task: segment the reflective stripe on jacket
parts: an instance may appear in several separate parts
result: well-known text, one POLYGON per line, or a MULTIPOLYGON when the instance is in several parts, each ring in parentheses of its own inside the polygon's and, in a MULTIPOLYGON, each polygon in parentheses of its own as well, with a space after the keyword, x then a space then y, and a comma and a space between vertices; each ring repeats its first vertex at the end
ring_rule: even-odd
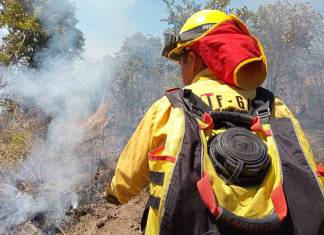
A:
MULTIPOLYGON (((172 175, 171 169, 180 151, 184 134, 184 117, 183 110, 173 107, 167 98, 163 97, 154 104, 146 114, 128 143, 121 155, 118 162, 115 175, 110 186, 107 190, 109 194, 117 198, 119 202, 123 203, 127 202, 130 198, 138 194, 146 185, 155 180, 155 185, 150 184, 150 194, 158 196, 165 194, 171 179, 172 175), (164 172, 163 177, 164 185, 157 185, 160 178, 158 174, 152 175, 152 172, 164 172)), ((229 86, 218 81, 210 74, 207 69, 198 74, 191 85, 186 87, 202 98, 203 101, 215 110, 248 111, 255 96, 255 90, 243 90, 229 86)), ((272 116, 278 118, 287 118, 291 119, 298 132, 298 136, 302 143, 302 149, 313 171, 315 171, 316 167, 310 147, 297 121, 283 102, 276 98, 272 116)), ((150 213, 150 220, 155 220, 157 223, 151 223, 146 234, 156 234, 159 229, 157 226, 160 219, 163 201, 165 197, 161 197, 161 201, 156 201, 157 213, 150 213)), ((251 210, 243 211, 239 208, 237 213, 251 214, 251 210)), ((234 192, 245 195, 239 188, 236 192, 234 188, 234 192)), ((271 207, 266 206, 266 210, 271 210, 271 207)), ((228 199, 222 198, 223 203, 228 199)), ((247 197, 247 205, 249 200, 247 197)))

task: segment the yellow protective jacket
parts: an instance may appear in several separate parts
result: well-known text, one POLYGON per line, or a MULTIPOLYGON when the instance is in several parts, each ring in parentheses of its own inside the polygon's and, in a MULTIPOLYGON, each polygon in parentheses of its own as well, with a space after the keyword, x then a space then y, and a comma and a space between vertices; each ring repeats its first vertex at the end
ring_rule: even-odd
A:
MULTIPOLYGON (((150 211, 148 218, 148 225, 146 229, 146 234, 156 234, 160 233, 159 228, 163 210, 162 205, 165 201, 165 195, 172 176, 171 168, 180 151, 182 140, 184 133, 184 117, 183 110, 173 107, 166 96, 153 104, 144 117, 119 158, 115 174, 110 185, 107 189, 107 194, 115 198, 121 203, 125 203, 134 196, 136 196, 150 181, 150 172, 165 172, 164 182, 166 183, 163 187, 152 184, 150 184, 150 194, 161 197, 161 201, 155 210, 150 211), (164 157, 164 163, 153 161, 155 156, 164 157), (152 159, 148 160, 148 155, 152 159)), ((256 96, 256 90, 243 90, 235 87, 229 86, 219 81, 210 73, 207 68, 197 75, 191 85, 184 88, 190 89, 214 110, 218 110, 222 111, 227 110, 233 111, 246 112, 250 110, 251 102, 256 96)), ((269 198, 263 198, 261 193, 257 193, 267 191, 267 188, 255 190, 245 190, 238 187, 228 187, 221 184, 212 187, 222 187, 223 192, 218 199, 220 204, 233 212, 237 215, 253 218, 265 215, 273 209, 273 205, 269 202, 269 198), (241 205, 233 206, 238 199, 242 201, 241 205)), ((313 172, 316 172, 316 167, 310 147, 297 121, 282 101, 276 98, 272 112, 272 118, 289 118, 292 122, 297 131, 299 140, 302 144, 302 149, 313 172)), ((279 185, 281 172, 268 177, 273 177, 274 185, 279 185)), ((209 168, 211 165, 208 161, 203 163, 205 169, 209 168)), ((317 182, 323 189, 323 177, 317 182)), ((217 182, 217 176, 211 176, 214 182, 217 182)))

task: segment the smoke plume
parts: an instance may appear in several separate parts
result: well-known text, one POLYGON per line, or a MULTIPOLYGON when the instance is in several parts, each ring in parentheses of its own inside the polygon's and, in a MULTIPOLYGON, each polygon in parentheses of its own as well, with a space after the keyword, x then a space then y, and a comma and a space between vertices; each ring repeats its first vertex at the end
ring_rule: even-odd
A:
MULTIPOLYGON (((76 192, 79 185, 87 183, 83 173, 91 166, 83 164, 79 157, 79 149, 85 133, 85 129, 81 121, 94 112, 100 103, 109 83, 109 65, 100 63, 90 64, 80 59, 72 60, 61 51, 78 43, 77 32, 67 24, 62 23, 62 32, 51 37, 46 55, 41 54, 37 57, 41 62, 42 67, 35 70, 12 67, 11 69, 0 68, 4 79, 5 88, 1 90, 1 97, 9 98, 23 105, 35 105, 52 118, 48 128, 45 142, 41 145, 34 146, 30 154, 16 173, 10 174, 0 180, 0 234, 7 234, 18 225, 31 219, 40 213, 46 213, 47 219, 52 224, 58 223, 69 208, 77 207, 79 199, 76 192)), ((48 8, 40 17, 43 25, 50 29, 59 22, 63 22, 69 8, 66 1, 49 1, 48 8), (46 19, 47 11, 57 12, 55 21, 46 19)))

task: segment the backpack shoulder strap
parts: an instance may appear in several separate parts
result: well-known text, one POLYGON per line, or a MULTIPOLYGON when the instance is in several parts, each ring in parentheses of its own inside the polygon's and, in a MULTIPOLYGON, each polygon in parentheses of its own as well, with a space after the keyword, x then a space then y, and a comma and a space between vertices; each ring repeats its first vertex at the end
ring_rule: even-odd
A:
POLYGON ((270 91, 262 87, 258 87, 256 90, 256 96, 252 103, 252 108, 251 106, 250 114, 254 116, 258 115, 261 119, 262 123, 266 123, 269 121, 274 104, 275 99, 274 94, 270 91))
POLYGON ((179 108, 186 109, 186 107, 183 100, 182 95, 182 90, 179 88, 172 88, 174 89, 167 90, 165 93, 165 95, 168 99, 171 104, 174 108, 179 108))
MULTIPOLYGON (((196 95, 189 89, 178 89, 172 89, 167 91, 166 95, 173 107, 181 108, 199 118, 201 118, 204 113, 212 111, 210 107, 201 100, 201 98, 196 95)), ((256 96, 252 103, 252 106, 249 114, 253 116, 259 116, 263 124, 268 122, 272 112, 275 98, 272 92, 262 87, 258 87, 256 90, 256 96)))
POLYGON ((271 91, 267 89, 262 87, 258 87, 256 90, 256 95, 255 100, 266 102, 264 103, 269 102, 269 107, 271 111, 272 111, 275 99, 274 95, 271 91))
POLYGON ((206 112, 212 111, 210 107, 207 105, 196 95, 189 89, 174 89, 166 92, 166 96, 169 100, 173 107, 176 107, 181 108, 199 118, 206 112))

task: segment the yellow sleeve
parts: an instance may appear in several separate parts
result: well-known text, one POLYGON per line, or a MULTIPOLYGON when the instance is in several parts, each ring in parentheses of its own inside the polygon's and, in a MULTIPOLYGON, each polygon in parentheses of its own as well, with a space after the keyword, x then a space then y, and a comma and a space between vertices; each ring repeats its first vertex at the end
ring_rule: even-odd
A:
POLYGON ((171 109, 171 105, 167 98, 164 97, 152 105, 145 115, 127 144, 120 156, 117 164, 115 174, 110 185, 107 189, 107 194, 117 199, 121 203, 125 203, 140 192, 149 182, 149 171, 147 155, 149 151, 164 144, 166 139, 166 132, 169 116, 171 109))

